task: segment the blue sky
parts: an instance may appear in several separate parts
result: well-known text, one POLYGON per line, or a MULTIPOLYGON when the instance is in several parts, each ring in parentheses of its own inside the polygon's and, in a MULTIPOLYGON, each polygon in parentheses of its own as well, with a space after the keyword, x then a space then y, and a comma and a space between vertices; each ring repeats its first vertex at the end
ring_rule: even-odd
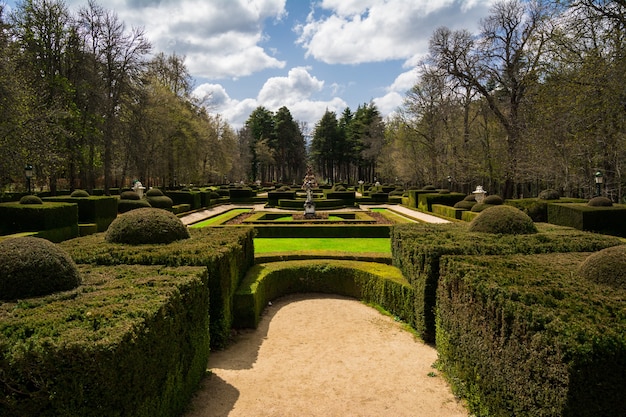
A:
MULTIPOLYGON (((434 30, 440 26, 475 31, 495 0, 148 0, 101 0, 97 3, 116 13, 127 26, 143 27, 156 52, 173 53, 183 56, 194 81, 196 95, 210 98, 207 102, 211 113, 219 113, 235 128, 241 127, 252 111, 262 105, 273 111, 286 105, 296 120, 306 122, 311 130, 327 109, 340 113, 348 106, 354 111, 359 105, 373 101, 384 116, 392 114, 402 102, 405 93, 417 80, 416 66, 427 52, 429 39, 434 30)), ((72 12, 87 5, 87 0, 64 0, 72 12)), ((6 1, 10 8, 16 1, 6 1)))

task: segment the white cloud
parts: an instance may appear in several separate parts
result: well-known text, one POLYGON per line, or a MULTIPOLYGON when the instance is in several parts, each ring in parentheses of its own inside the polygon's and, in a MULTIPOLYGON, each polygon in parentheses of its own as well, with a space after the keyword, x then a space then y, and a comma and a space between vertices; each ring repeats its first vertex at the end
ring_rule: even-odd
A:
POLYGON ((311 129, 321 118, 326 110, 340 112, 349 105, 340 97, 333 97, 329 99, 314 99, 315 94, 323 89, 324 83, 309 73, 307 68, 301 67, 295 67, 290 70, 286 77, 273 77, 267 80, 260 90, 256 98, 249 98, 242 100, 232 99, 222 85, 207 83, 200 85, 194 90, 193 95, 199 98, 208 98, 205 104, 211 112, 223 115, 229 122, 233 128, 237 129, 242 127, 252 111, 259 106, 263 106, 272 111, 276 111, 283 106, 287 107, 295 120, 306 122, 311 129))
MULTIPOLYGON (((144 28, 147 36, 156 51, 177 54, 186 57, 186 64, 190 72, 197 77, 213 79, 243 77, 268 68, 283 68, 286 63, 273 57, 270 52, 259 46, 264 40, 263 26, 267 20, 282 20, 286 14, 286 0, 221 0, 217 1, 191 0, 176 1, 172 0, 112 0, 105 3, 105 8, 118 14, 119 18, 128 25, 144 28)), ((73 8, 84 7, 87 3, 83 0, 71 0, 67 3, 73 8)))
POLYGON ((330 64, 355 64, 399 59, 404 60, 423 55, 427 52, 429 37, 437 27, 443 25, 455 28, 475 28, 479 20, 478 16, 483 16, 493 0, 365 0, 323 0, 319 7, 325 11, 318 19, 312 11, 305 23, 295 28, 299 34, 298 43, 304 47, 308 56, 330 64))
POLYGON ((309 97, 323 88, 324 82, 319 80, 315 77, 310 75, 307 69, 303 67, 297 67, 291 69, 288 73, 287 77, 273 77, 268 79, 263 86, 258 95, 258 101, 270 108, 276 108, 284 105, 288 107, 301 101, 309 97))

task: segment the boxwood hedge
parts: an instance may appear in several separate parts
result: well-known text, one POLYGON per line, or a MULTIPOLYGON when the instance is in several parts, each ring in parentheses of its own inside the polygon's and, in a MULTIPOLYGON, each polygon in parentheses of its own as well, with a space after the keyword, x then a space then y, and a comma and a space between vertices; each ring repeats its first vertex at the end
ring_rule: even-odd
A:
POLYGON ((435 318, 434 314, 436 290, 439 277, 439 263, 442 256, 452 254, 476 255, 485 254, 525 254, 563 252, 595 251, 622 243, 618 238, 579 231, 575 229, 541 223, 537 223, 538 233, 527 235, 500 235, 487 233, 469 232, 467 223, 429 224, 397 224, 391 228, 391 239, 393 264, 401 269, 416 291, 415 305, 417 330, 426 341, 435 341, 435 318))
POLYGON ((611 416, 626 415, 626 396, 624 392, 626 369, 626 316, 624 305, 626 290, 594 283, 577 276, 576 269, 589 253, 489 256, 446 256, 441 259, 441 274, 437 296, 437 347, 440 364, 459 395, 466 397, 474 416, 611 416))

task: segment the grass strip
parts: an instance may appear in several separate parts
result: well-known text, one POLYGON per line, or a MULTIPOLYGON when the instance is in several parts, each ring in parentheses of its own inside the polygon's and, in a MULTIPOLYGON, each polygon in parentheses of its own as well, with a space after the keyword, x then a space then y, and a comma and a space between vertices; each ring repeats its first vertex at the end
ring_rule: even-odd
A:
POLYGON ((290 252, 305 251, 309 252, 320 251, 338 252, 361 253, 378 253, 391 254, 391 246, 389 238, 254 238, 255 254, 263 254, 275 252, 290 252))
POLYGON ((250 212, 252 209, 233 209, 228 211, 210 218, 193 224, 188 227, 193 228, 200 228, 212 225, 221 224, 241 214, 250 212))

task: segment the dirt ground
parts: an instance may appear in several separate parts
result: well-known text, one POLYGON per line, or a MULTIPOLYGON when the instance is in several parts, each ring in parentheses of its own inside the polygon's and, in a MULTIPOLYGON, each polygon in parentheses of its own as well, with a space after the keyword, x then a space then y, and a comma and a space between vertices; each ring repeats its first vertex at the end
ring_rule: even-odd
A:
POLYGON ((437 370, 431 367, 438 357, 435 349, 419 341, 390 317, 385 316, 358 301, 337 296, 306 294, 281 298, 268 307, 257 330, 240 332, 227 350, 211 353, 209 364, 211 374, 206 377, 188 412, 182 417, 251 416, 322 416, 467 417, 469 413, 462 403, 453 396, 449 387, 437 370))

